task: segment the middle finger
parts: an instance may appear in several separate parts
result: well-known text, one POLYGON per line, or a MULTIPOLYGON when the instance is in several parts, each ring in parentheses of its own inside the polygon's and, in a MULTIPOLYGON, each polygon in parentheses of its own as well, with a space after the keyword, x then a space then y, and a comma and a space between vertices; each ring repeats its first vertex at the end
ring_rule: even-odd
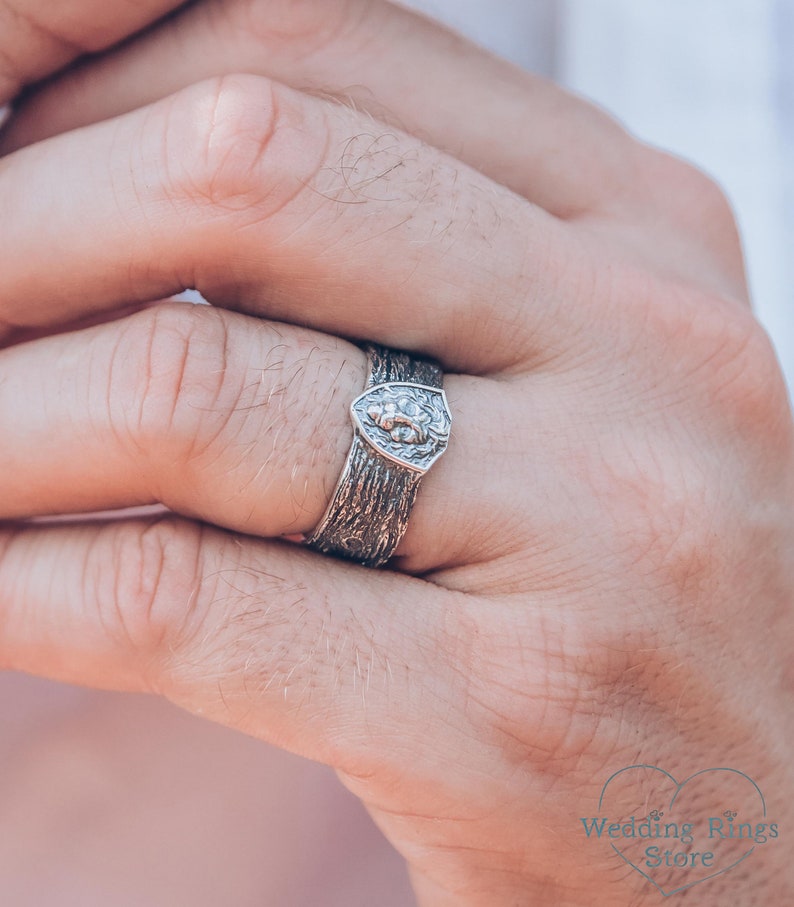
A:
POLYGON ((581 316, 580 287, 593 284, 590 258, 562 222, 447 155, 337 103, 307 96, 259 77, 228 77, 196 86, 141 111, 56 138, 11 155, 0 162, 0 245, 5 251, 0 320, 14 327, 42 327, 195 286, 212 302, 338 335, 371 340, 436 356, 448 369, 487 374, 571 347, 572 320, 581 316))
POLYGON ((0 137, 0 148, 13 148, 142 106, 206 78, 233 71, 268 76, 291 86, 352 99, 357 107, 447 150, 558 216, 570 217, 614 206, 628 184, 625 173, 637 164, 640 148, 608 115, 548 82, 497 59, 414 12, 384 0, 304 0, 300 3, 269 0, 203 0, 133 41, 48 83, 16 111, 9 133, 0 137))

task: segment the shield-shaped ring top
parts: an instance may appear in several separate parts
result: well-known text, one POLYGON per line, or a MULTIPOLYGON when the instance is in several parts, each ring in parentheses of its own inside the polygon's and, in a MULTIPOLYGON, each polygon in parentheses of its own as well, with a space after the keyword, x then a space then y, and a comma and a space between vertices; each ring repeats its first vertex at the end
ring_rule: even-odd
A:
POLYGON ((374 386, 357 397, 350 406, 354 425, 363 439, 380 454, 390 460, 417 473, 424 474, 443 454, 448 445, 452 420, 444 391, 440 388, 405 382, 391 382, 374 386))

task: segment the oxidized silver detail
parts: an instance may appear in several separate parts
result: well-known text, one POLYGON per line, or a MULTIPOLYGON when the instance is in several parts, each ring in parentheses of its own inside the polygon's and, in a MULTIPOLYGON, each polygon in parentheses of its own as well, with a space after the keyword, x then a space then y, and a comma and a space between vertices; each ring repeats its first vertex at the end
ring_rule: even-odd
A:
POLYGON ((361 433, 362 437, 379 453, 399 464, 420 473, 425 473, 445 451, 449 440, 451 417, 444 392, 438 388, 404 382, 393 382, 379 385, 366 391, 353 401, 351 409, 354 425, 361 433))
POLYGON ((405 531, 422 477, 444 452, 448 444, 451 426, 451 415, 442 387, 443 375, 434 362, 414 358, 405 353, 370 344, 366 348, 370 365, 367 389, 351 403, 354 436, 347 460, 323 518, 306 540, 307 545, 326 554, 347 558, 372 567, 383 566, 394 553, 405 531))

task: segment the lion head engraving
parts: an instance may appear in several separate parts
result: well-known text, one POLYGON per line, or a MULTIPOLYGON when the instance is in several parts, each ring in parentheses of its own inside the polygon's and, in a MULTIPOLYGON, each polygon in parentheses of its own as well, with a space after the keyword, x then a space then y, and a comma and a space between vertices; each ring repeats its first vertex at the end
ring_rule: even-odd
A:
POLYGON ((389 434, 394 442, 404 444, 424 444, 428 439, 431 414, 411 397, 407 395, 402 395, 394 399, 371 404, 367 409, 367 414, 374 424, 389 434))

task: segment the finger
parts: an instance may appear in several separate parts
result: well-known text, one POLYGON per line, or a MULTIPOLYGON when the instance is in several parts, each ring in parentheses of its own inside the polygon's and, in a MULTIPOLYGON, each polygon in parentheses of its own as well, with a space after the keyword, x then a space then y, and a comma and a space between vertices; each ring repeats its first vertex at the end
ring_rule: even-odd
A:
POLYGON ((109 4, 100 0, 60 0, 54 3, 49 0, 4 0, 0 4, 0 104, 9 101, 26 85, 60 69, 84 54, 98 52, 144 27, 179 5, 178 0, 138 0, 134 3, 129 2, 109 4))
POLYGON ((720 189, 695 168, 635 141, 605 113, 549 83, 496 58, 424 18, 383 0, 310 0, 300 4, 242 0, 214 0, 193 6, 149 34, 45 88, 20 113, 7 134, 6 151, 40 138, 134 108, 205 77, 243 71, 269 76, 298 88, 339 97, 385 123, 391 123, 448 152, 559 217, 580 223, 589 239, 597 224, 602 257, 635 258, 640 264, 747 302, 748 294, 739 236, 730 207, 720 189))
POLYGON ((607 115, 542 79, 495 58, 428 19, 390 3, 367 0, 312 0, 301 4, 216 0, 192 6, 157 30, 101 60, 85 66, 37 94, 18 115, 8 137, 7 149, 136 108, 198 81, 231 72, 247 72, 268 76, 301 89, 317 90, 349 98, 359 107, 448 151, 559 216, 574 216, 622 195, 640 147, 607 115))
POLYGON ((368 571, 285 545, 246 539, 176 519, 32 528, 6 527, 0 530, 0 658, 3 669, 22 670, 64 681, 104 688, 159 693, 190 710, 292 750, 358 774, 367 768, 387 777, 408 751, 430 768, 466 742, 456 713, 464 692, 460 667, 444 655, 441 634, 457 639, 455 625, 469 614, 468 598, 399 574, 368 571))
POLYGON ((591 261, 561 223, 488 179, 413 138, 378 126, 361 113, 254 77, 229 77, 200 85, 136 113, 45 142, 0 161, 0 241, 6 260, 0 292, 0 319, 18 326, 50 324, 136 300, 166 297, 186 287, 197 287, 210 301, 346 337, 364 338, 433 355, 451 369, 480 373, 569 347, 572 315, 586 317, 584 299, 570 305, 593 280, 591 261))
MULTIPOLYGON (((366 385, 367 363, 363 351, 335 338, 283 325, 274 325, 204 306, 175 304, 154 308, 125 320, 20 346, 4 352, 0 388, 0 425, 13 432, 14 444, 0 447, 0 519, 95 511, 161 502, 173 511, 261 537, 309 533, 321 520, 346 459, 354 435, 348 408, 366 385)), ((498 396, 486 382, 447 375, 446 388, 457 418, 454 442, 441 463, 425 477, 398 555, 402 569, 416 573, 499 556, 498 544, 513 549, 516 535, 504 533, 488 543, 494 524, 525 523, 513 488, 487 490, 484 482, 494 479, 488 427, 465 418, 471 408, 496 418, 498 396)))

